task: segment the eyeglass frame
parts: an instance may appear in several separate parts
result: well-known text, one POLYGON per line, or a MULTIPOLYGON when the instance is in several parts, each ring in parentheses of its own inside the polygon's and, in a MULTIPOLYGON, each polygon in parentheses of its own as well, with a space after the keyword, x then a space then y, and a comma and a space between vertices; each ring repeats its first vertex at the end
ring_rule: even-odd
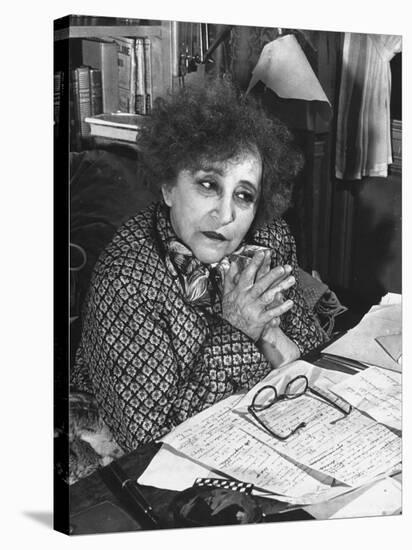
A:
POLYGON ((300 429, 306 427, 307 423, 306 422, 302 422, 286 436, 279 435, 268 427, 261 418, 258 417, 255 402, 260 393, 268 389, 274 390, 274 398, 267 404, 259 408, 259 411, 264 411, 281 401, 286 400, 292 400, 302 396, 309 390, 311 392, 315 395, 322 398, 330 405, 338 409, 346 416, 350 414, 352 410, 352 406, 348 403, 348 411, 345 410, 322 393, 310 387, 308 378, 304 375, 299 375, 288 382, 283 393, 279 395, 275 386, 271 385, 265 385, 256 392, 251 403, 248 407, 248 411, 259 424, 271 435, 279 440, 284 441, 288 439, 300 429), (287 393, 288 387, 300 379, 304 380, 305 384, 304 389, 295 394, 289 395, 287 393))

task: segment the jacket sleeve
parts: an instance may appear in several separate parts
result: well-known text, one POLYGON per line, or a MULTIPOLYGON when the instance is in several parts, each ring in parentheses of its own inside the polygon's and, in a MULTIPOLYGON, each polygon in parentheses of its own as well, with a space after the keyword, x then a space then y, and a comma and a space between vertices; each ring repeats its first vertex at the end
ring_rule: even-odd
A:
POLYGON ((304 298, 299 278, 295 241, 286 223, 282 221, 277 223, 276 236, 274 240, 274 246, 278 248, 280 259, 283 264, 289 264, 292 268, 292 273, 296 280, 296 284, 285 293, 285 299, 291 299, 294 303, 293 307, 287 313, 282 316, 281 323, 281 327, 285 333, 298 347, 302 355, 314 349, 326 340, 327 336, 321 327, 319 321, 314 313, 309 308, 304 298))
POLYGON ((176 334, 176 327, 171 327, 149 300, 139 292, 138 285, 123 277, 105 277, 91 292, 85 317, 81 347, 84 364, 88 365, 89 376, 103 419, 115 435, 117 441, 124 450, 131 450, 142 444, 158 439, 170 431, 173 427, 204 408, 242 388, 250 388, 270 370, 270 366, 254 344, 248 337, 221 319, 215 318, 206 324, 204 341, 200 345, 187 347, 187 358, 176 352, 176 346, 181 345, 176 334))

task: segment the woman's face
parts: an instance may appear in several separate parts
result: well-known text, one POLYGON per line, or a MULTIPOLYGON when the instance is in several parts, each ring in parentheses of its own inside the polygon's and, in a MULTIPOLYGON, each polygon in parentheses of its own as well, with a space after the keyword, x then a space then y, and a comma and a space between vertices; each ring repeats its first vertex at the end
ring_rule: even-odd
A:
POLYGON ((230 161, 203 163, 202 168, 196 171, 183 170, 179 172, 175 184, 169 187, 165 185, 162 189, 165 202, 170 208, 171 223, 177 235, 200 261, 208 264, 218 262, 225 256, 233 252, 239 246, 250 227, 257 211, 260 192, 260 184, 262 172, 262 164, 259 156, 250 152, 242 154, 230 161))

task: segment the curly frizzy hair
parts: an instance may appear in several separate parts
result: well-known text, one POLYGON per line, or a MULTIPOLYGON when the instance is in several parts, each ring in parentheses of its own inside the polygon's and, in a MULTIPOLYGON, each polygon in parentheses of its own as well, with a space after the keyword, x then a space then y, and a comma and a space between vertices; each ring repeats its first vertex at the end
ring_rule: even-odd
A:
POLYGON ((149 182, 154 185, 173 185, 179 172, 184 169, 193 171, 200 170, 204 161, 215 162, 223 162, 235 158, 245 152, 259 153, 262 163, 261 194, 257 214, 253 225, 257 227, 283 214, 290 204, 293 182, 303 165, 302 155, 292 146, 292 137, 286 126, 278 120, 269 117, 254 98, 242 96, 231 82, 221 79, 210 82, 206 81, 204 86, 181 89, 165 98, 157 98, 149 121, 138 134, 137 143, 142 154, 149 182))

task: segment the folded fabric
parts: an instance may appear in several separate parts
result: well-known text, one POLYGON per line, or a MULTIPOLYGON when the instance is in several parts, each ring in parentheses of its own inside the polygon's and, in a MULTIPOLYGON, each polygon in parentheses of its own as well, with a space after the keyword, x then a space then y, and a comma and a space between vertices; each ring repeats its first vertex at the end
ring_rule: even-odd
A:
POLYGON ((332 334, 336 317, 341 314, 347 311, 347 307, 342 304, 335 293, 323 282, 317 272, 313 270, 312 275, 299 268, 299 278, 305 299, 308 305, 317 315, 321 323, 322 327, 329 336, 332 334))

